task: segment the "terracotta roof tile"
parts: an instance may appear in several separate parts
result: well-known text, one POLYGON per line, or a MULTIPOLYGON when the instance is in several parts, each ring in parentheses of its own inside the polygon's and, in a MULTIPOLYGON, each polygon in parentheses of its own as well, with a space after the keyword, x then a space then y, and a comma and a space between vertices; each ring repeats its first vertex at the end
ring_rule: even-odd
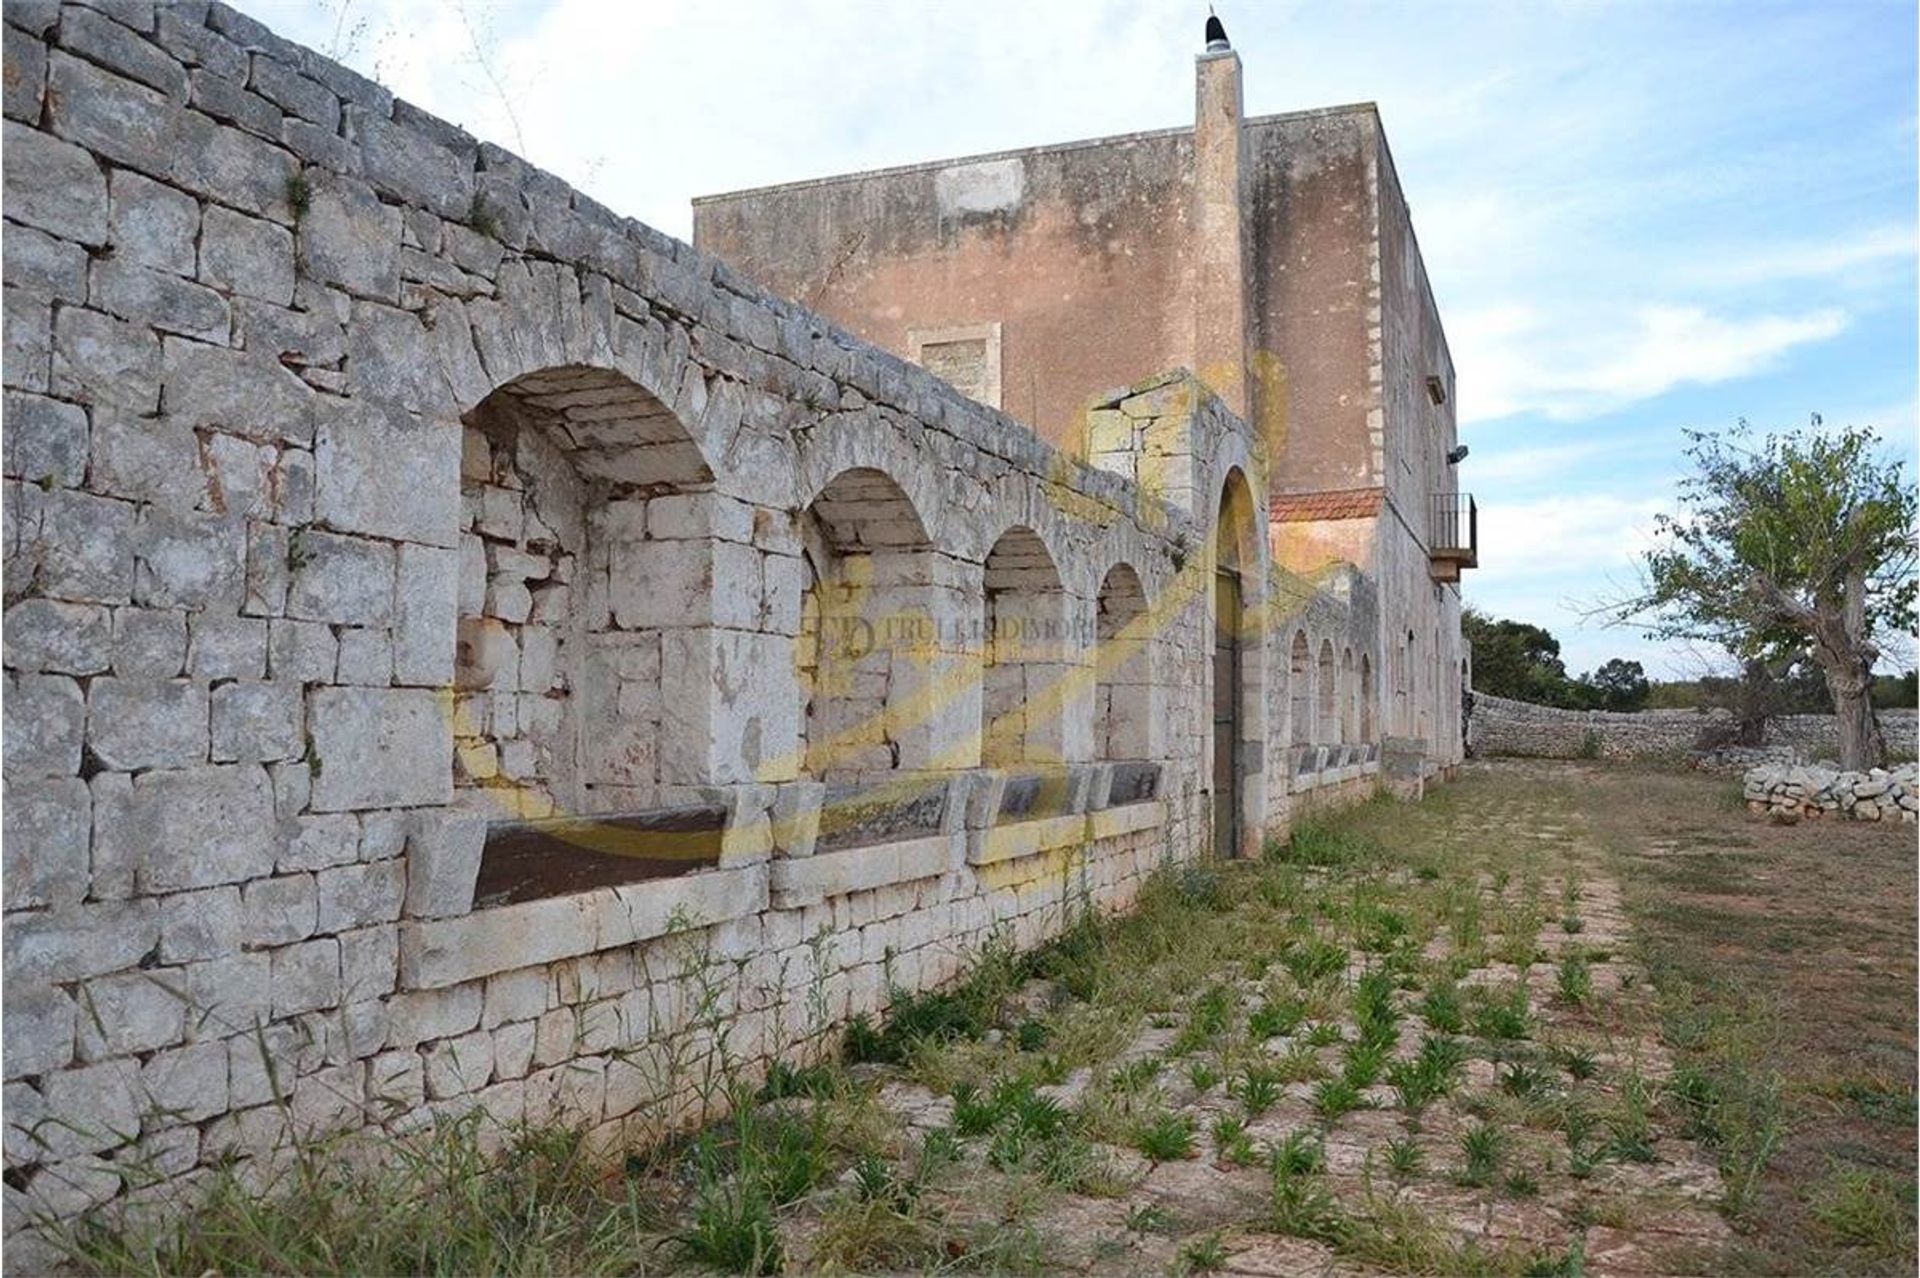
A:
POLYGON ((1372 517, 1380 513, 1385 491, 1379 486, 1359 489, 1293 494, 1277 494, 1270 499, 1269 518, 1275 522, 1298 522, 1351 519, 1372 517))

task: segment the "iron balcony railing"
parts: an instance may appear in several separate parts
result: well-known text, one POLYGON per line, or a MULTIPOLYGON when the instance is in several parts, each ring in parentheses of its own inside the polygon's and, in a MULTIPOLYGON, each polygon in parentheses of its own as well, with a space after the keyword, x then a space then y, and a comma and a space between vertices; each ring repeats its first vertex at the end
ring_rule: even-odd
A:
POLYGON ((1472 495, 1467 493, 1445 492, 1433 494, 1430 533, 1430 556, 1460 560, 1464 566, 1471 567, 1477 565, 1477 507, 1472 495))

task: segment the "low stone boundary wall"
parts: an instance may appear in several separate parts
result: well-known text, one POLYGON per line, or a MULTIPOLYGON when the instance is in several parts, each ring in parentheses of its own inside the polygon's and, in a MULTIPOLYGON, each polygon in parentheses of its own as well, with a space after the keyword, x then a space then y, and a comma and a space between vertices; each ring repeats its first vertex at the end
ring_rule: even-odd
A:
POLYGON ((1893 770, 1875 769, 1865 773, 1804 766, 1762 766, 1745 773, 1743 792, 1749 811, 1793 820, 1826 816, 1871 821, 1896 820, 1911 824, 1920 819, 1920 765, 1909 763, 1893 770))
MULTIPOLYGON (((1469 724, 1469 742, 1480 756, 1695 760, 1703 732, 1717 724, 1730 724, 1733 716, 1722 710, 1652 710, 1630 713, 1559 709, 1476 692, 1469 724)), ((1785 761, 1834 757, 1838 751, 1837 726, 1832 715, 1786 715, 1769 721, 1765 756, 1785 761)), ((1880 711, 1878 717, 1891 749, 1902 755, 1914 755, 1920 719, 1912 709, 1880 711)), ((1749 766, 1759 759, 1731 749, 1708 757, 1710 766, 1749 766)))

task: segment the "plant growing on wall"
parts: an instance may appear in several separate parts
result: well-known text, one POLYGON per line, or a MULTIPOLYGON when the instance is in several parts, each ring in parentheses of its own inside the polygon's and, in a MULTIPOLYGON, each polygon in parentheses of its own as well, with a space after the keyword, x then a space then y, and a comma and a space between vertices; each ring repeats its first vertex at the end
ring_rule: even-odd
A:
POLYGON ((1659 638, 1714 642, 1743 659, 1779 663, 1803 654, 1821 670, 1837 716, 1842 768, 1859 769, 1884 763, 1887 749, 1871 707, 1870 693, 1883 636, 1915 627, 1916 490, 1871 428, 1824 432, 1817 414, 1807 430, 1767 435, 1755 443, 1745 421, 1723 434, 1688 432, 1692 473, 1680 482, 1680 511, 1658 517, 1661 545, 1645 556, 1642 591, 1606 606, 1618 621, 1644 626, 1659 638))

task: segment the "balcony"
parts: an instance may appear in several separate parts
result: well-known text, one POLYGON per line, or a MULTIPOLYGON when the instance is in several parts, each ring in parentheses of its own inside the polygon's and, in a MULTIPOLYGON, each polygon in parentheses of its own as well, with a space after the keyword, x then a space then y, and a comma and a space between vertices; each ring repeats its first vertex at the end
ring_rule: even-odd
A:
POLYGON ((1463 570, 1477 567, 1477 506, 1471 494, 1444 492, 1432 495, 1429 543, 1430 573, 1435 581, 1458 583, 1463 570))

